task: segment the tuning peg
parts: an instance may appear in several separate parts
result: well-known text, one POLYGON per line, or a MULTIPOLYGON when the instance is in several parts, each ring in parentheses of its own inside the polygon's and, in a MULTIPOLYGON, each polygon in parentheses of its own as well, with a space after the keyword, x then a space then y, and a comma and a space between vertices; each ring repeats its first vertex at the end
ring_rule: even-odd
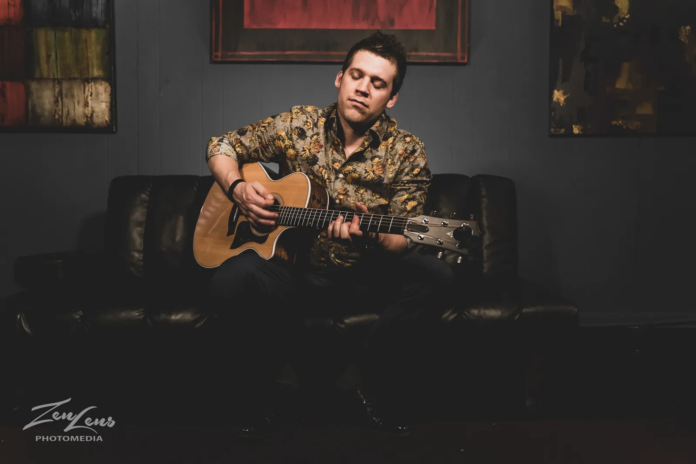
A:
POLYGON ((456 212, 452 212, 450 216, 450 219, 454 219, 456 216, 456 212))
POLYGON ((432 210, 429 215, 431 216, 435 216, 437 212, 437 210, 432 210))
POLYGON ((461 264, 463 260, 463 256, 459 256, 457 259, 457 264, 461 264))
POLYGON ((456 229, 453 233, 454 238, 459 241, 461 242, 465 242, 469 240, 472 236, 472 232, 471 228, 467 227, 466 224, 462 224, 462 226, 461 227, 456 229))
POLYGON ((443 251, 439 251, 437 254, 437 258, 440 259, 444 258, 443 257, 443 251))

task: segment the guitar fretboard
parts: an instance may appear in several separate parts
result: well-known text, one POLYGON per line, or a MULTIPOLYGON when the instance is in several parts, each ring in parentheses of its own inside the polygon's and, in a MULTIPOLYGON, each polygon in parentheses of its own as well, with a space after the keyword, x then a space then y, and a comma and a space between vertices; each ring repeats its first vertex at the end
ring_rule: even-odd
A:
POLYGON ((277 206, 269 208, 272 211, 277 212, 281 215, 277 219, 277 224, 287 226, 293 226, 306 227, 320 229, 326 228, 331 222, 336 220, 340 216, 344 216, 344 222, 351 222, 356 215, 358 217, 360 230, 368 232, 376 232, 388 234, 403 234, 403 233, 410 219, 405 217, 380 215, 342 211, 336 211, 294 207, 277 206))

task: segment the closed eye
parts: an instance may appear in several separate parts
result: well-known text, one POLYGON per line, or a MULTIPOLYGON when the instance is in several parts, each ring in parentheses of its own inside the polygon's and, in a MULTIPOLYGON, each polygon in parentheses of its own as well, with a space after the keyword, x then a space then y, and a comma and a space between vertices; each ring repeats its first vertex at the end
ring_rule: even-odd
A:
MULTIPOLYGON (((372 81, 373 82, 373 86, 377 89, 384 89, 386 86, 381 79, 377 79, 372 81), (377 82, 377 85, 375 85, 375 81, 377 82)), ((362 77, 358 74, 352 74, 352 78, 355 80, 357 80, 361 78, 362 77)))

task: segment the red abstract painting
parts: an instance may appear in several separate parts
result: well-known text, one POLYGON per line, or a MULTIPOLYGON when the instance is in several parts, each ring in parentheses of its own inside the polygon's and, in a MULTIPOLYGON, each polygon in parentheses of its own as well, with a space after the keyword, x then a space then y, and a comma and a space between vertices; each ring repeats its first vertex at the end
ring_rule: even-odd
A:
POLYGON ((265 0, 244 0, 244 28, 281 29, 371 29, 394 30, 400 29, 411 30, 419 29, 434 30, 436 26, 436 0, 414 1, 408 0, 265 0))
POLYGON ((462 64, 468 62, 468 0, 211 0, 212 24, 212 51, 211 58, 213 62, 263 61, 286 62, 342 62, 351 46, 378 29, 395 35, 406 48, 409 62, 462 64))

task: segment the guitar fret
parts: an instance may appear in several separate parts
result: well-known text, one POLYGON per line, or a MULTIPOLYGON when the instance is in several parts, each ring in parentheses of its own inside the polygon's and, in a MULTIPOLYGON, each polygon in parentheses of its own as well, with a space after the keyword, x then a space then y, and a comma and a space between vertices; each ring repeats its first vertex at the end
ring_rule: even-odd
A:
POLYGON ((370 215, 370 223, 369 221, 367 229, 369 233, 370 229, 370 228, 372 220, 374 217, 374 215, 370 215))
POLYGON ((380 232, 380 228, 382 220, 383 220, 384 216, 381 216, 380 219, 379 223, 377 227, 377 231, 378 233, 380 232))
POLYGON ((292 221, 293 225, 298 225, 296 222, 298 218, 299 209, 294 207, 293 206, 293 210, 292 221))
POLYGON ((388 232, 386 233, 391 233, 392 224, 393 224, 394 217, 392 217, 390 223, 388 230, 388 232))

